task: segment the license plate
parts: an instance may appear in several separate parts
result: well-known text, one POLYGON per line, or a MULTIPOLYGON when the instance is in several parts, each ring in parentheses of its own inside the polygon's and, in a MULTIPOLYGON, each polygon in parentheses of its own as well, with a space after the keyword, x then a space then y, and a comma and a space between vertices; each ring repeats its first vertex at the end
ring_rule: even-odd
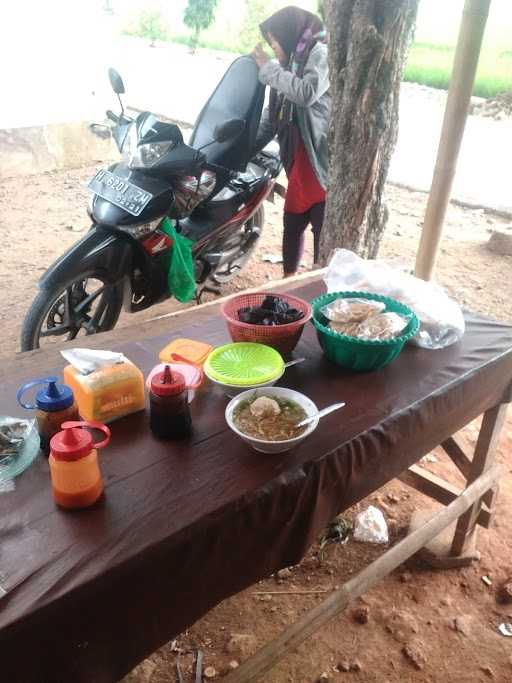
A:
POLYGON ((88 187, 91 191, 134 216, 139 216, 149 202, 154 196, 125 179, 109 171, 101 169, 97 173, 95 177, 89 182, 88 187))

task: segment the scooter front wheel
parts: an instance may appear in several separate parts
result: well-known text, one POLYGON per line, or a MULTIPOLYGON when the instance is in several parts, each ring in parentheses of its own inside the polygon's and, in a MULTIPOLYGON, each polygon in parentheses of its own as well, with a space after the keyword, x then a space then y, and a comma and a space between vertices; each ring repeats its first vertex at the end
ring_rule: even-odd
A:
POLYGON ((27 313, 22 326, 21 339, 21 351, 27 351, 63 341, 73 340, 80 334, 90 335, 110 330, 115 326, 121 311, 123 298, 123 283, 109 283, 103 275, 92 273, 78 277, 70 282, 50 288, 44 288, 39 291, 27 313))

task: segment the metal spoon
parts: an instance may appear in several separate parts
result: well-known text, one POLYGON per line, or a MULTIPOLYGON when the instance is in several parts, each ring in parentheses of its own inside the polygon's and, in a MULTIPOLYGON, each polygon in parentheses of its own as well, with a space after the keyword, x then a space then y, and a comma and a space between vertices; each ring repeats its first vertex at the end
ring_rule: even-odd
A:
POLYGON ((327 407, 308 417, 303 420, 296 425, 296 427, 302 427, 312 422, 318 418, 319 419, 327 415, 332 412, 341 408, 345 406, 345 402, 340 402, 327 407))
POLYGON ((304 357, 302 357, 285 363, 284 367, 286 369, 293 366, 298 364, 301 363, 306 360, 304 357))

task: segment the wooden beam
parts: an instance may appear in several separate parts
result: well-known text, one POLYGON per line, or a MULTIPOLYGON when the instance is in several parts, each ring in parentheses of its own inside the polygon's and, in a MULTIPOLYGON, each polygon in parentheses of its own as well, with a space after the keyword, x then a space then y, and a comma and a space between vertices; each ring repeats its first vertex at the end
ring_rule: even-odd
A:
POLYGON ((472 462, 468 455, 465 452, 454 436, 452 436, 442 443, 441 446, 466 479, 468 478, 472 462))
MULTIPOLYGON (((471 471, 467 480, 469 484, 478 479, 481 475, 494 466, 496 450, 508 408, 508 404, 502 404, 486 412, 483 417, 472 463, 471 471)), ((451 556, 458 556, 463 554, 475 530, 478 518, 482 509, 483 495, 467 511, 458 521, 455 532, 451 550, 451 556)), ((487 499, 491 512, 494 508, 494 502, 495 494, 491 500, 487 499)))
POLYGON ((425 525, 410 534, 333 593, 318 605, 309 611, 265 646, 233 672, 223 679, 227 683, 250 683, 258 680, 289 652, 295 649, 305 640, 325 624, 345 609, 349 603, 364 593, 424 546, 465 512, 495 484, 499 476, 499 469, 495 465, 474 482, 455 500, 429 520, 425 525))
POLYGON ((496 505, 499 489, 499 484, 498 484, 488 491, 482 498, 482 509, 477 521, 477 523, 485 528, 491 528, 496 510, 496 505), (485 513, 486 518, 487 518, 485 522, 482 521, 482 514, 485 513))
MULTIPOLYGON (((427 470, 414 464, 397 478, 412 488, 445 505, 449 504, 461 494, 461 489, 455 486, 438 476, 427 470)), ((490 510, 486 507, 482 507, 477 519, 477 523, 481 526, 488 528, 490 524, 491 516, 490 510)))
POLYGON ((461 489, 451 484, 440 477, 425 469, 417 465, 413 465, 398 477, 399 480, 418 491, 439 502, 445 505, 449 504, 461 493, 461 489))
POLYGON ((429 281, 433 277, 444 222, 450 197, 472 92, 491 0, 466 0, 459 33, 438 152, 417 256, 415 273, 419 277, 429 281))

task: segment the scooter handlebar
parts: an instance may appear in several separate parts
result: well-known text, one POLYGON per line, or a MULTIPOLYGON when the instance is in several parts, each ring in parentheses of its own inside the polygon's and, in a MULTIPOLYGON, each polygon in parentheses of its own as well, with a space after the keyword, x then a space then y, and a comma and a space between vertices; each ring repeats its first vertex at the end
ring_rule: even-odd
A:
POLYGON ((215 172, 227 175, 231 179, 236 177, 237 175, 235 172, 223 166, 209 162, 204 163, 204 168, 215 172))
POLYGON ((119 117, 110 110, 107 110, 106 113, 107 118, 116 124, 120 123, 119 122, 119 117))

